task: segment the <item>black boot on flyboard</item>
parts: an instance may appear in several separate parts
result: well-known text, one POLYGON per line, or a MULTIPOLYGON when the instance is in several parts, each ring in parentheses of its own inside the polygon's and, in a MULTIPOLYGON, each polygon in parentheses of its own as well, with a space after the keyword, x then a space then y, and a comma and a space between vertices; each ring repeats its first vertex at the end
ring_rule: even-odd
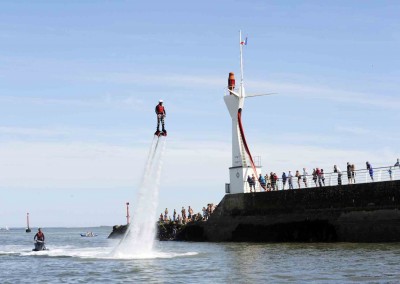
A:
POLYGON ((154 135, 159 137, 162 136, 167 136, 167 131, 164 129, 161 130, 163 131, 159 131, 157 128, 157 130, 154 134, 154 135))

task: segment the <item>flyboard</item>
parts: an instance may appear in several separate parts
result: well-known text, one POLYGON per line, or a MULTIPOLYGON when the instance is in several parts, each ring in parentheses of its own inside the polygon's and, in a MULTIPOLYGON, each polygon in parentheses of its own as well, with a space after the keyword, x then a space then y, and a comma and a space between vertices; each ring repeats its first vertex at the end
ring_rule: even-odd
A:
MULTIPOLYGON (((154 138, 157 138, 156 139, 156 142, 155 147, 153 152, 152 159, 154 159, 155 155, 156 155, 158 146, 160 142, 161 139, 162 141, 162 138, 167 136, 167 132, 165 129, 161 131, 157 130, 154 134, 154 138)), ((155 139, 153 139, 153 140, 154 141, 155 139)))
POLYGON ((159 137, 162 136, 167 136, 167 131, 165 129, 160 131, 158 129, 154 134, 154 135, 159 137))

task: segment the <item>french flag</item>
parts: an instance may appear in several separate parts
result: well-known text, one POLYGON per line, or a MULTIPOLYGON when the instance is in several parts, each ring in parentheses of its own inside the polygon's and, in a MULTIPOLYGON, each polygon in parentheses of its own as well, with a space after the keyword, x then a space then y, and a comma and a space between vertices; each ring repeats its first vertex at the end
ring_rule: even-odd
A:
POLYGON ((245 39, 245 40, 240 42, 241 45, 247 45, 247 35, 245 39))

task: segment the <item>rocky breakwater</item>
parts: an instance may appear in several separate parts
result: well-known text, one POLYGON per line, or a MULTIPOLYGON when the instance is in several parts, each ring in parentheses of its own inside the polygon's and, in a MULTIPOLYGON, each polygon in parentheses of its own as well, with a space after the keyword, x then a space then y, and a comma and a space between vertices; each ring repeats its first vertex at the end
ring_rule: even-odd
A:
MULTIPOLYGON (((172 240, 176 240, 185 226, 186 225, 178 224, 175 222, 158 222, 157 225, 157 236, 158 240, 163 241, 172 240)), ((115 239, 122 238, 126 231, 128 227, 128 225, 114 225, 112 231, 108 237, 108 238, 113 239, 115 239)))
POLYGON ((187 225, 178 235, 177 239, 189 241, 203 241, 220 242, 225 241, 246 242, 400 242, 400 181, 387 181, 361 184, 292 190, 239 194, 227 194, 220 203, 207 222, 198 222, 187 225))
POLYGON ((128 227, 128 225, 114 225, 112 231, 108 237, 108 238, 113 239, 118 238, 122 238, 122 237, 125 233, 128 227))

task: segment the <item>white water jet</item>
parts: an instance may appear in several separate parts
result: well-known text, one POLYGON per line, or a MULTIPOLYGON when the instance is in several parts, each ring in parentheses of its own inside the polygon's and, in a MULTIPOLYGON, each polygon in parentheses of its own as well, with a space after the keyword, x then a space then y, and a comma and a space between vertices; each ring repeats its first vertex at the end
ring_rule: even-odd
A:
POLYGON ((112 253, 113 257, 117 257, 122 258, 148 256, 152 255, 152 250, 155 238, 157 214, 156 213, 158 202, 158 196, 163 160, 163 156, 166 144, 165 138, 161 137, 160 138, 154 139, 149 152, 143 175, 142 182, 137 194, 137 205, 135 203, 132 221, 120 243, 117 246, 112 253))

